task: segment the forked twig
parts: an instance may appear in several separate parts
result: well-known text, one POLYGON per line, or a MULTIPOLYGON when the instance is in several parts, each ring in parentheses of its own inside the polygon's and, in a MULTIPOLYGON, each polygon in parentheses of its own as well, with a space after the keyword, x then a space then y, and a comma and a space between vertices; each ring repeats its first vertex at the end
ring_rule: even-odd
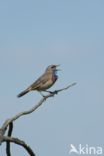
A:
POLYGON ((13 129, 13 122, 19 118, 25 115, 27 115, 33 112, 45 102, 43 101, 45 101, 50 97, 52 97, 62 91, 66 90, 75 85, 77 84, 75 83, 73 83, 69 85, 68 86, 58 90, 52 91, 54 92, 49 92, 49 94, 43 97, 42 98, 37 104, 30 109, 26 111, 21 112, 17 114, 11 118, 6 120, 0 129, 0 145, 2 142, 6 142, 6 146, 7 144, 6 148, 7 156, 11 156, 10 149, 10 142, 12 142, 16 144, 20 145, 26 149, 26 150, 30 155, 31 156, 35 156, 35 155, 31 148, 23 141, 17 138, 12 138, 11 136, 13 129), (9 136, 4 136, 6 131, 9 126, 8 135, 9 136))

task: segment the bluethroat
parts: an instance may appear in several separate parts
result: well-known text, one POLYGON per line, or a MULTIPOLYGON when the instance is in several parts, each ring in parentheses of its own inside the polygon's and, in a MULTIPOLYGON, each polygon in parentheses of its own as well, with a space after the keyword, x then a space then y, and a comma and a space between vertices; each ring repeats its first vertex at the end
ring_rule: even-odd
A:
POLYGON ((32 84, 26 89, 16 96, 19 97, 24 96, 26 94, 31 91, 35 91, 35 90, 40 92, 41 94, 42 91, 49 92, 51 92, 46 90, 49 89, 56 81, 58 79, 57 72, 59 69, 56 68, 60 65, 49 65, 46 69, 42 76, 41 76, 32 84))

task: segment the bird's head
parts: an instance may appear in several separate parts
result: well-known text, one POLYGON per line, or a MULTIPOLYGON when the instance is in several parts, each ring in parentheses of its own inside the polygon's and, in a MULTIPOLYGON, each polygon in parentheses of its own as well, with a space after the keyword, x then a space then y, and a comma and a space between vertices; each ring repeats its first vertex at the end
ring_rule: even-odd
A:
POLYGON ((53 71, 56 75, 57 71, 58 71, 60 70, 56 68, 60 65, 50 65, 46 68, 46 72, 53 73, 53 71))

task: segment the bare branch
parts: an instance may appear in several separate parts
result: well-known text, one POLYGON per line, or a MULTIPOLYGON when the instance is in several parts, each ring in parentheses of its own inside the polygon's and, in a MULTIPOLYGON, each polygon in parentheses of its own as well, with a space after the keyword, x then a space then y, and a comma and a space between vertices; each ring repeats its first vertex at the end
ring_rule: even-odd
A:
POLYGON ((49 94, 43 97, 42 98, 36 105, 29 110, 21 112, 17 114, 11 118, 6 120, 0 129, 0 145, 2 142, 6 142, 6 150, 7 156, 11 156, 10 149, 10 144, 11 142, 19 145, 23 147, 28 153, 29 154, 31 155, 29 156, 36 156, 30 147, 23 141, 17 138, 15 138, 11 137, 13 128, 13 122, 19 118, 25 115, 27 115, 33 112, 34 111, 44 103, 44 101, 50 97, 52 97, 62 91, 66 90, 75 85, 76 85, 76 83, 72 83, 72 84, 67 86, 67 87, 57 90, 53 91, 54 92, 49 92, 49 94), (5 133, 8 127, 9 127, 8 132, 8 136, 4 136, 5 133))
POLYGON ((17 138, 15 138, 11 137, 13 129, 13 122, 19 118, 25 115, 32 113, 34 111, 43 104, 43 102, 47 100, 50 97, 52 97, 62 91, 66 90, 75 85, 76 85, 76 83, 72 83, 72 84, 67 86, 67 87, 57 90, 53 91, 54 92, 49 92, 49 94, 43 97, 42 98, 35 106, 30 109, 26 111, 21 112, 12 117, 13 118, 8 119, 5 121, 0 129, 0 145, 2 142, 6 142, 6 150, 7 156, 11 156, 10 148, 10 144, 11 142, 17 144, 21 146, 27 151, 30 156, 36 156, 30 147, 23 141, 17 138), (8 127, 9 127, 7 136, 4 136, 6 131, 8 127))
MULTIPOLYGON (((8 140, 6 143, 6 150, 7 156, 11 156, 10 147, 10 142, 8 140)), ((8 137, 11 137, 13 129, 13 124, 12 121, 9 125, 8 133, 8 137)))
POLYGON ((64 88, 57 90, 56 89, 53 93, 52 91, 52 94, 57 94, 57 93, 68 89, 73 86, 77 84, 78 83, 73 83, 64 88))
POLYGON ((2 131, 5 131, 10 123, 16 120, 22 116, 32 113, 34 111, 43 104, 44 100, 45 102, 47 98, 48 100, 49 97, 53 97, 56 93, 57 94, 62 91, 66 90, 75 85, 77 84, 75 83, 73 83, 64 88, 57 90, 54 91, 49 93, 49 94, 43 97, 42 98, 36 105, 35 103, 35 106, 30 109, 30 110, 22 112, 19 113, 10 119, 6 120, 2 127, 2 131))
MULTIPOLYGON (((37 156, 35 154, 29 146, 23 141, 17 138, 7 137, 8 136, 3 136, 3 142, 9 142, 10 143, 11 142, 17 144, 21 146, 27 151, 30 156, 37 156)), ((11 156, 10 154, 9 156, 11 156)))

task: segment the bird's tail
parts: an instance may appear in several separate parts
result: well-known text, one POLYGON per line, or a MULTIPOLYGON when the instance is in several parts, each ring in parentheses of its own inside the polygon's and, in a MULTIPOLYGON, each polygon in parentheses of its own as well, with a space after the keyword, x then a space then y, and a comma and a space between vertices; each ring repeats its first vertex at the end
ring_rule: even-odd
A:
POLYGON ((27 89, 23 91, 19 94, 16 96, 19 98, 23 96, 29 92, 30 90, 27 89))

